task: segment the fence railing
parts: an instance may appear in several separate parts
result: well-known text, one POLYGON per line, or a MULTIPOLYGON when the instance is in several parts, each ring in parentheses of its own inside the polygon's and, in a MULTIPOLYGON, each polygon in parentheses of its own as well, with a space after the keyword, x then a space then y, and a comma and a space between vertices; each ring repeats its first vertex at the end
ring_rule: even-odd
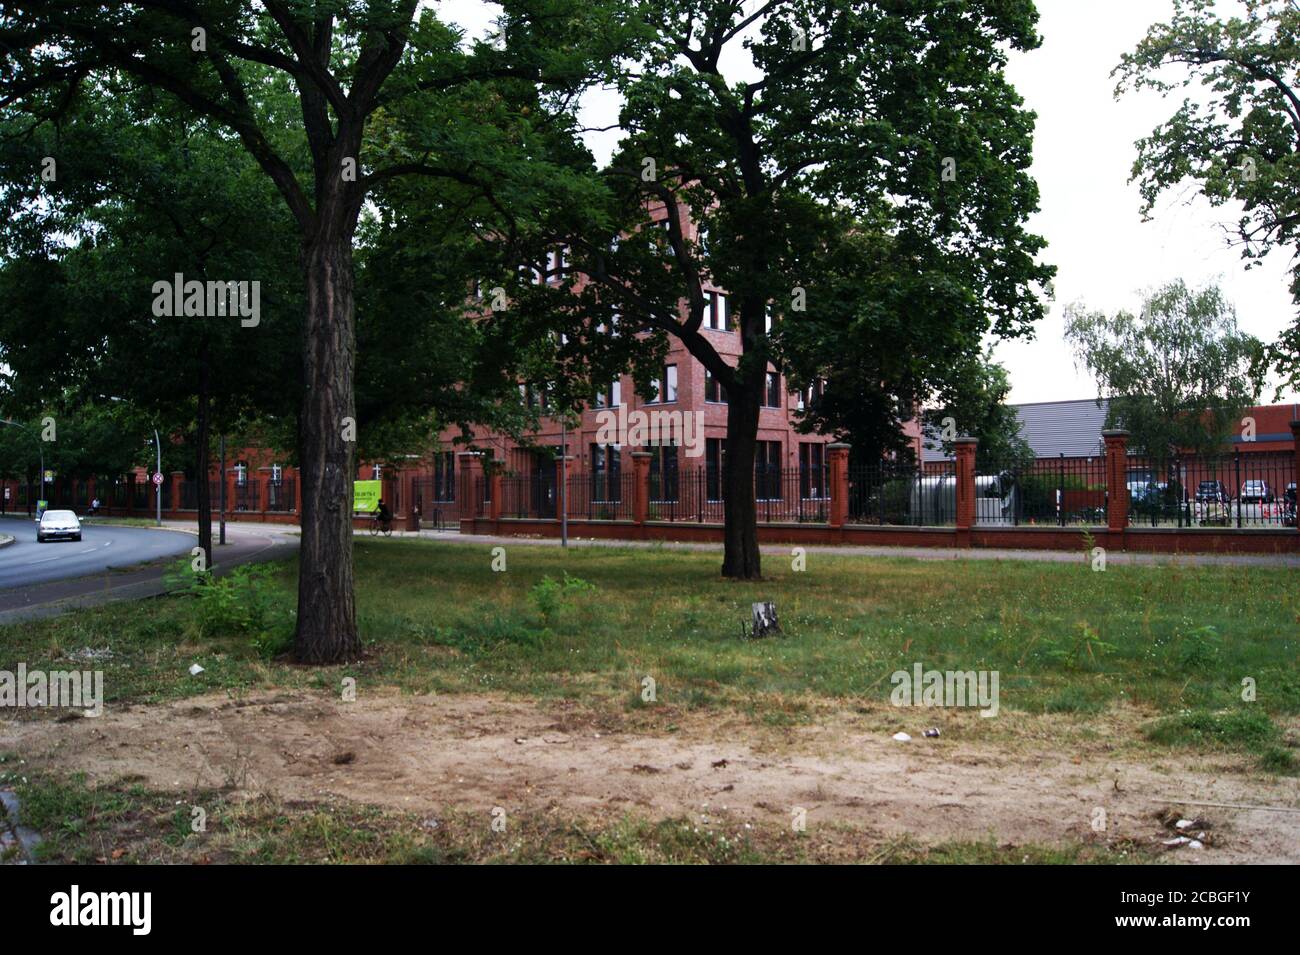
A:
POLYGON ((853 524, 936 526, 955 524, 957 491, 955 462, 932 463, 926 471, 913 467, 902 466, 890 461, 883 461, 875 464, 851 466, 848 471, 848 495, 847 522, 853 524))
POLYGON ((568 474, 566 482, 567 499, 566 503, 569 516, 589 520, 632 520, 635 498, 635 475, 619 471, 568 474))
POLYGON ((1129 499, 1129 522, 1131 526, 1190 528, 1296 526, 1296 458, 1292 452, 1258 452, 1214 457, 1169 457, 1162 459, 1140 455, 1127 456, 1126 482, 1129 499))
POLYGON ((1038 458, 1031 461, 988 462, 976 468, 975 484, 976 504, 976 524, 990 526, 1068 526, 1103 526, 1107 524, 1108 489, 1105 458, 1100 456, 1083 458, 1060 456, 1053 458, 1038 458))
MULTIPOLYGON (((757 520, 761 523, 827 523, 830 514, 829 469, 823 466, 818 468, 758 467, 754 471, 753 490, 757 520)), ((722 469, 704 467, 650 474, 647 519, 651 521, 710 523, 724 522, 727 475, 722 469)))

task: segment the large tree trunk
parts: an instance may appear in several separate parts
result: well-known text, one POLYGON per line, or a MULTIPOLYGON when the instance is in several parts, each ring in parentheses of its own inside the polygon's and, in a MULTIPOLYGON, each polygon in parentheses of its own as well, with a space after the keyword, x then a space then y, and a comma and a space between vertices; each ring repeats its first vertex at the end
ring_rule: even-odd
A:
POLYGON ((351 238, 327 227, 304 244, 303 254, 307 285, 307 308, 304 330, 303 398, 299 424, 299 454, 302 500, 299 587, 295 655, 300 662, 321 664, 348 661, 360 655, 360 641, 356 626, 352 550, 352 482, 355 472, 355 414, 354 393, 355 339, 351 238))
POLYGON ((198 360, 198 384, 195 447, 195 473, 197 500, 199 546, 203 551, 205 568, 210 569, 214 562, 212 547, 212 520, 209 484, 210 454, 210 376, 208 343, 205 336, 200 345, 198 360))
POLYGON ((724 560, 721 572, 724 577, 743 579, 757 579, 761 577, 761 564, 756 525, 757 518, 754 487, 755 458, 759 410, 759 393, 751 384, 747 387, 728 390, 728 406, 724 506, 724 560))

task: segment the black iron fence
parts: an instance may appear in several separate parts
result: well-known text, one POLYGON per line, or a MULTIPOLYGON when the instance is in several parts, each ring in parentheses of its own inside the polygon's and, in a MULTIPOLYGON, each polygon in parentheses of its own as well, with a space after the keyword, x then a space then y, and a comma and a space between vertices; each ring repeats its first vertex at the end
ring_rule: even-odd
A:
POLYGON ((1132 454, 1127 458, 1126 483, 1129 496, 1129 522, 1131 526, 1174 527, 1247 527, 1296 526, 1296 488, 1295 455, 1291 452, 1257 452, 1213 457, 1156 457, 1132 454))
POLYGON ((1023 461, 992 462, 976 468, 976 524, 992 526, 1068 526, 1104 526, 1107 522, 1108 495, 1105 456, 1085 457, 1060 456, 1023 461))
POLYGON ((269 512, 277 512, 282 513, 294 511, 296 506, 296 489, 295 478, 282 478, 277 482, 268 479, 266 486, 266 495, 265 510, 269 512))
POLYGON ((567 499, 567 510, 570 517, 591 520, 632 520, 635 499, 635 474, 617 471, 568 474, 566 483, 567 499))
POLYGON ((956 479, 955 462, 932 463, 927 470, 890 461, 849 467, 847 521, 854 524, 940 526, 956 524, 956 479))
MULTIPOLYGON (((829 467, 805 468, 760 467, 754 471, 753 490, 757 520, 761 523, 826 523, 830 518, 829 467)), ((705 467, 650 475, 650 483, 647 519, 651 521, 713 523, 723 523, 725 515, 726 474, 723 470, 705 467)))

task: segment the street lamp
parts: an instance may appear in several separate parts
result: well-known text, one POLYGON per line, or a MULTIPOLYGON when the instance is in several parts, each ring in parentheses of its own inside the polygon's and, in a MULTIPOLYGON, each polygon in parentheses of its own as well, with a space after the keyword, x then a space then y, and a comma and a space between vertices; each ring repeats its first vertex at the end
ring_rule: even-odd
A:
POLYGON ((44 483, 45 485, 45 472, 43 458, 43 444, 29 428, 16 421, 5 419, 0 419, 0 424, 8 425, 16 427, 32 436, 33 440, 37 441, 40 464, 40 492, 38 500, 45 500, 44 483))

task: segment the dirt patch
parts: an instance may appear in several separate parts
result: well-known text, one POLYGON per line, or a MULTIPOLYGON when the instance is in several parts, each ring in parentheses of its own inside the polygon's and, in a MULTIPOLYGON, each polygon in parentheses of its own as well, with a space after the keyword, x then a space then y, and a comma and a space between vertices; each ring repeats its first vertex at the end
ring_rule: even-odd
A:
MULTIPOLYGON (((808 829, 885 838, 908 833, 924 843, 992 838, 1002 843, 1054 845, 1098 839, 1157 847, 1169 835, 1160 814, 1182 800, 1276 806, 1300 804, 1300 783, 1293 779, 1264 779, 1167 754, 1157 761, 1144 759, 1102 737, 1093 745, 1067 745, 1031 730, 1017 740, 982 742, 961 739, 960 723, 939 738, 896 743, 867 715, 845 711, 806 727, 767 727, 738 715, 674 711, 670 721, 651 715, 587 711, 573 703, 524 702, 488 696, 417 697, 370 693, 350 704, 307 693, 254 693, 239 700, 214 695, 163 705, 111 709, 98 719, 0 722, 0 749, 17 751, 39 768, 84 771, 97 780, 135 779, 167 792, 217 786, 294 801, 333 797, 401 809, 490 811, 498 805, 512 814, 557 810, 579 814, 714 817, 788 826, 797 808, 805 809, 808 829), (1091 828, 1099 808, 1105 812, 1105 832, 1091 828)), ((1204 850, 1179 849, 1172 856, 1181 861, 1279 863, 1300 861, 1300 814, 1197 807, 1195 816, 1211 822, 1215 833, 1204 850)))

